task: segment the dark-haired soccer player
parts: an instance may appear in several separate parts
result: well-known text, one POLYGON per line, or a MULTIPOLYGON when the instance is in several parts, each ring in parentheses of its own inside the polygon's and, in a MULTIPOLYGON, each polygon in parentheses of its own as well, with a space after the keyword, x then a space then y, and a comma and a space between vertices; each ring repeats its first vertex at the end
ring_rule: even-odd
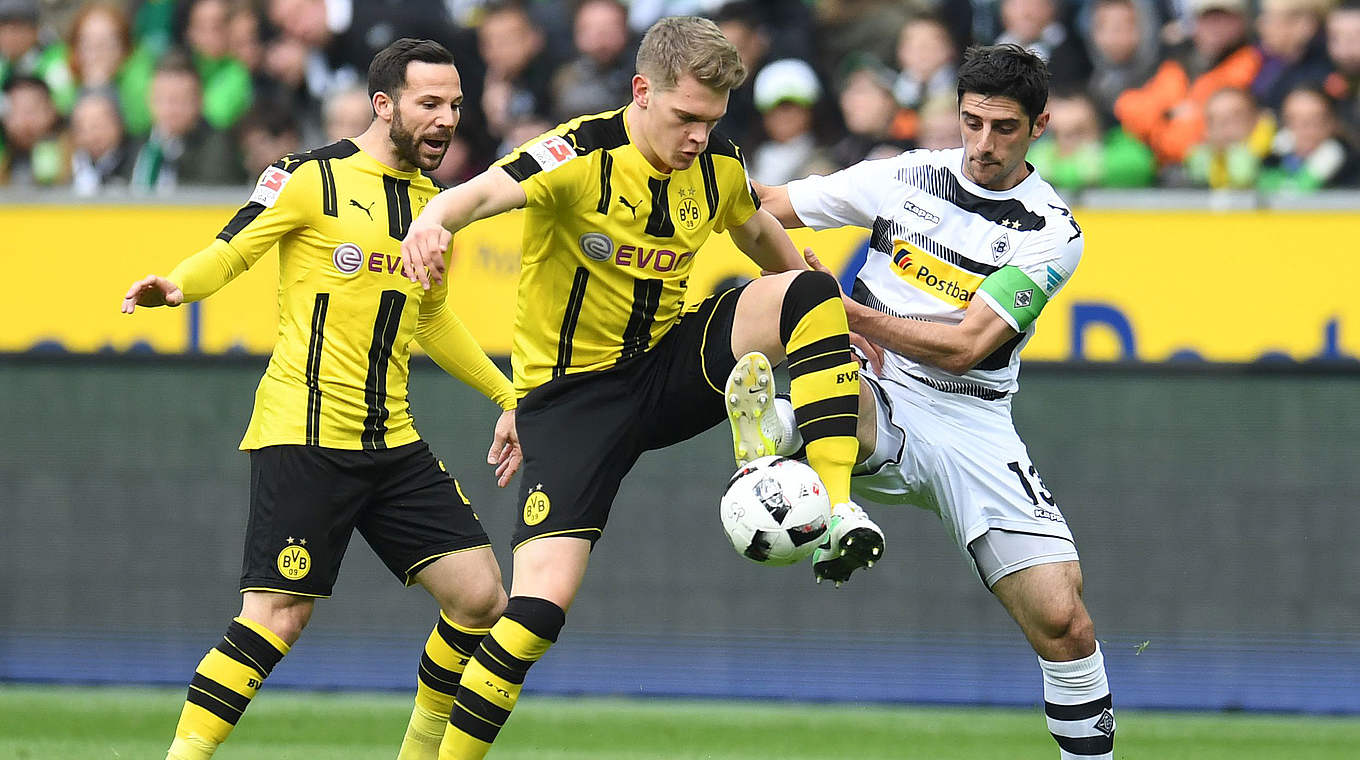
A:
MULTIPOLYGON (((569 121, 515 151, 479 177, 434 199, 413 225, 402 248, 413 277, 437 283, 452 230, 511 208, 526 207, 513 359, 525 461, 511 595, 504 614, 483 640, 462 678, 440 758, 480 758, 486 753, 517 700, 527 670, 557 638, 622 479, 643 452, 691 438, 727 417, 723 396, 758 399, 771 393, 768 359, 788 358, 794 403, 809 462, 822 478, 835 506, 826 547, 813 565, 816 575, 841 582, 882 554, 882 533, 849 498, 849 478, 856 445, 858 375, 835 278, 808 269, 777 220, 759 209, 736 146, 712 131, 745 73, 736 50, 709 20, 685 17, 662 19, 646 33, 639 49, 630 103, 622 109, 569 121), (762 269, 783 272, 701 301, 682 313, 687 278, 696 252, 713 230, 724 230, 762 269)), ((738 413, 736 455, 749 458, 769 443, 738 413)))
POLYGON ((417 698, 400 758, 434 758, 444 731, 457 682, 467 659, 505 606, 505 593, 489 542, 460 486, 419 437, 407 407, 409 345, 414 338, 446 370, 503 407, 488 457, 504 487, 521 462, 514 426, 514 390, 446 304, 447 287, 425 290, 409 282, 399 271, 399 246, 416 214, 439 190, 422 172, 439 166, 460 117, 462 86, 450 52, 436 42, 405 38, 380 51, 369 67, 369 91, 376 118, 361 136, 285 157, 264 172, 250 199, 209 246, 180 263, 167 277, 149 276, 128 289, 122 310, 200 300, 219 290, 278 243, 280 323, 276 347, 257 391, 254 412, 240 448, 250 451, 252 475, 240 614, 196 668, 168 756, 173 760, 207 759, 227 736, 270 672, 299 637, 317 598, 329 597, 352 532, 356 527, 392 572, 406 584, 420 583, 439 602, 441 614, 420 661, 417 698))
MULTIPOLYGON (((1046 489, 1011 419, 1011 396, 1018 388, 1019 355, 1044 307, 1072 276, 1085 247, 1082 232, 1067 205, 1024 159, 1029 147, 1046 129, 1049 76, 1043 60, 1015 45, 970 48, 958 73, 957 96, 964 148, 940 151, 914 150, 893 158, 863 162, 826 177, 816 176, 759 190, 765 206, 787 226, 833 227, 855 225, 872 229, 869 254, 846 305, 850 326, 886 350, 881 371, 865 371, 860 414, 874 424, 862 425, 853 490, 878 503, 913 503, 936 512, 977 574, 1017 622, 1039 658, 1048 726, 1064 760, 1110 760, 1116 724, 1103 659, 1082 595, 1082 576, 1072 534, 1052 494, 1046 489)), ((784 409, 784 430, 775 434, 787 448, 797 448, 795 428, 784 409)))

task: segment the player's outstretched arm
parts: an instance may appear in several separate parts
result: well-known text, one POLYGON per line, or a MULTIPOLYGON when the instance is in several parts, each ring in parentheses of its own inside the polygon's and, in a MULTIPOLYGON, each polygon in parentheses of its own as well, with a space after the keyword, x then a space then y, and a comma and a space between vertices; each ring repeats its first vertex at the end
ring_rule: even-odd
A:
MULTIPOLYGON (((850 329, 886 349, 923 363, 938 367, 954 374, 963 374, 1016 335, 1017 331, 980 298, 971 302, 962 321, 953 325, 890 316, 849 299, 843 298, 850 329)), ((806 256, 809 264, 815 269, 829 273, 829 269, 819 261, 812 251, 808 249, 806 256)))
POLYGON ((133 283, 125 295, 122 305, 121 312, 129 314, 133 313, 136 306, 154 307, 161 306, 177 306, 184 302, 183 290, 178 285, 166 278, 151 273, 146 277, 133 283))
POLYGON ((767 211, 778 220, 784 228, 800 228, 806 226, 794 210, 789 197, 786 185, 763 185, 752 180, 752 185, 759 197, 762 209, 767 211))
POLYGON ((419 282, 426 291, 434 284, 442 284, 446 265, 444 256, 454 233, 471 223, 525 205, 528 198, 520 185, 501 167, 492 167, 471 180, 438 194, 413 222, 401 246, 402 270, 411 282, 419 282))
POLYGON ((764 271, 779 272, 805 270, 809 268, 777 219, 763 208, 756 211, 744 224, 729 228, 729 234, 738 248, 764 271))

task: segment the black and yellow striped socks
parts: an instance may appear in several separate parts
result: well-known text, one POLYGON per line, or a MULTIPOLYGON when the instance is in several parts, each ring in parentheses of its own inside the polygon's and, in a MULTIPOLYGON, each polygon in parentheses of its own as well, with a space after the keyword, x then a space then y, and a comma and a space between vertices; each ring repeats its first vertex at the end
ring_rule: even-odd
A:
POLYGON ((516 596, 510 598, 503 614, 482 640, 463 674, 438 757, 442 760, 479 760, 484 757, 516 704, 526 674, 531 665, 542 657, 556 640, 565 621, 565 612, 552 602, 540 598, 516 596))
POLYGON ((488 630, 463 627, 454 622, 441 612, 435 627, 428 638, 420 662, 416 697, 412 714, 397 760, 436 760, 448 724, 452 706, 459 687, 459 681, 470 659, 488 630))
POLYGON ((838 285, 833 277, 822 272, 806 271, 796 276, 785 293, 780 317, 780 337, 785 346, 790 378, 790 394, 800 433, 805 443, 808 463, 821 477, 833 505, 850 501, 850 477, 857 453, 856 431, 858 415, 859 367, 850 348, 847 320, 838 285))
POLYGON ((167 755, 167 760, 207 760, 227 737, 269 674, 291 647, 258 622, 236 617, 230 625, 222 641, 207 653, 196 668, 175 733, 175 737, 167 755))

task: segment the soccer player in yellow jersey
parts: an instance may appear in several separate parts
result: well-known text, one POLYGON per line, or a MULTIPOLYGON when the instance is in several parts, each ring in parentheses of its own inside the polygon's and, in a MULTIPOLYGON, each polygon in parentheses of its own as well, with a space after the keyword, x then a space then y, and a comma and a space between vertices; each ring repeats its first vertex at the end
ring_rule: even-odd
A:
POLYGON ((414 217, 439 190, 421 171, 439 166, 460 116, 461 83, 450 52, 431 40, 400 39, 378 54, 369 69, 369 94, 377 117, 363 134, 312 151, 287 156, 265 170, 248 202, 209 246, 182 262, 166 278, 153 275, 132 284, 122 307, 173 305, 209 297, 278 244, 280 324, 275 350, 257 390, 254 411, 241 447, 251 453, 251 495, 243 565, 241 611, 194 673, 168 757, 173 760, 207 759, 227 736, 270 672, 298 638, 318 598, 329 597, 352 532, 356 527, 392 572, 406 584, 421 583, 438 602, 442 612, 420 658, 416 702, 400 758, 435 758, 463 666, 505 605, 506 596, 488 538, 457 482, 419 437, 408 410, 407 383, 411 340, 415 339, 446 370, 503 407, 487 462, 496 466, 500 486, 506 485, 521 461, 514 425, 516 398, 511 386, 446 304, 447 286, 424 290, 399 272, 399 246, 414 217))
POLYGON ((461 680, 440 758, 483 758, 516 703, 526 672, 557 638, 622 479, 642 453, 690 438, 726 418, 731 406, 739 461, 775 451, 761 424, 773 418, 769 359, 789 361, 792 400, 810 464, 818 471, 835 506, 826 544, 813 559, 816 576, 840 582, 880 557, 883 534, 849 499, 849 479, 856 452, 859 376, 835 279, 809 269, 774 217, 759 209, 736 145, 712 131, 745 73, 736 50, 711 22, 697 17, 662 18, 640 43, 630 103, 615 111, 574 119, 531 141, 473 180, 434 198, 413 224, 402 247, 404 271, 427 286, 440 284, 452 233, 476 220, 514 208, 527 208, 512 360, 520 410, 517 425, 525 456, 511 596, 504 613, 478 647, 461 680), (727 230, 740 249, 765 270, 780 272, 683 308, 688 275, 697 250, 714 230, 727 230))

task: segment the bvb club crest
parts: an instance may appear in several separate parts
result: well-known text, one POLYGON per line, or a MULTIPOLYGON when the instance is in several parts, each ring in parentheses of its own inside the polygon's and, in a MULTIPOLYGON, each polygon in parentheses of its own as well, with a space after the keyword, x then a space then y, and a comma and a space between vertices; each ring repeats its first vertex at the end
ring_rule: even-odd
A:
POLYGON ((550 510, 551 503, 549 497, 542 489, 541 483, 534 486, 530 491, 524 505, 523 518, 526 525, 532 526, 541 523, 547 516, 550 510))
POLYGON ((312 562, 308 551, 305 547, 306 539, 287 537, 288 545, 280 552, 277 558, 277 568, 281 575, 287 579, 296 581, 305 578, 310 571, 312 562))

